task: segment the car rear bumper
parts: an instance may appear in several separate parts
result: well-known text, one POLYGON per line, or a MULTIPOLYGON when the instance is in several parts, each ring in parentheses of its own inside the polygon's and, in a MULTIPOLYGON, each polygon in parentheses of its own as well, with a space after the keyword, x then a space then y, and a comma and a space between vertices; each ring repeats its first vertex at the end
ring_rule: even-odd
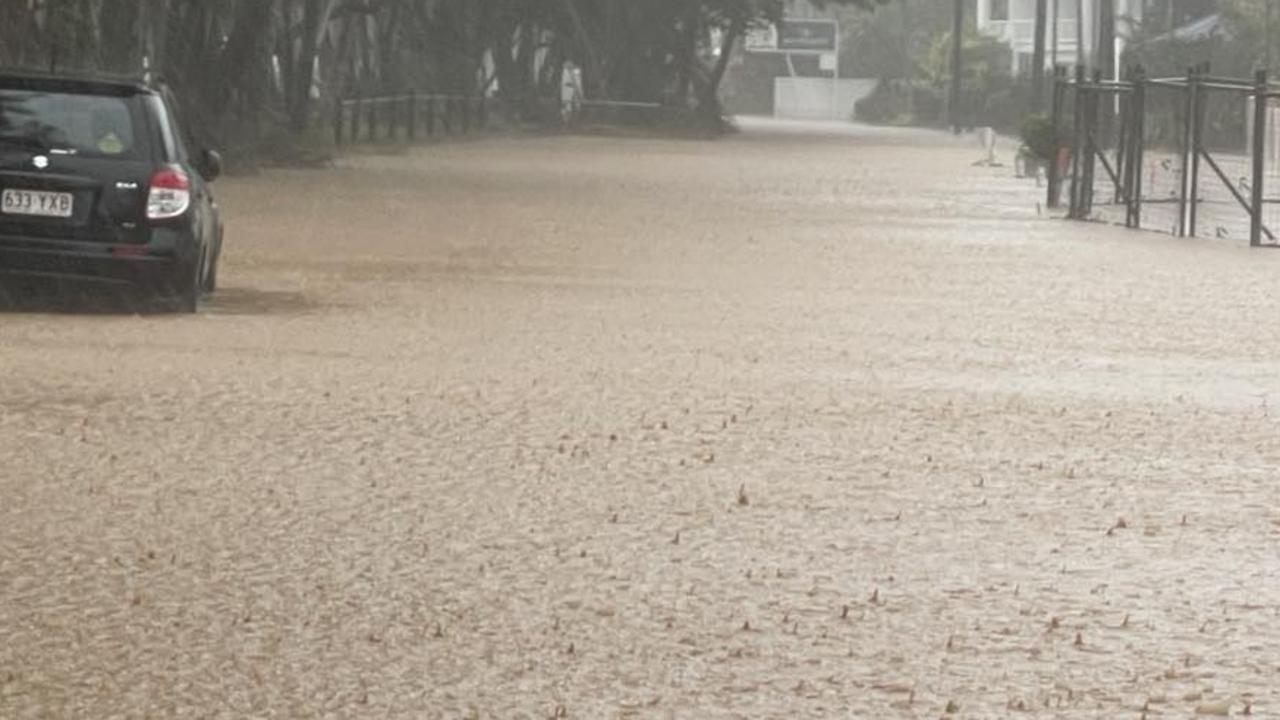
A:
POLYGON ((112 245, 103 243, 43 240, 0 235, 0 279, 24 277, 111 284, 150 285, 170 279, 183 264, 184 259, 174 252, 172 243, 166 243, 164 248, 156 248, 154 243, 146 245, 112 245))

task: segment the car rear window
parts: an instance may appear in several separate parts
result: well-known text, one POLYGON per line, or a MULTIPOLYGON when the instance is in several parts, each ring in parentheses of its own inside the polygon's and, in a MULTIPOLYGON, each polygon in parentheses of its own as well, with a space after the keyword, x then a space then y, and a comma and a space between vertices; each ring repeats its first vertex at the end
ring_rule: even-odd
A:
POLYGON ((145 132, 141 132, 136 101, 130 97, 4 89, 0 89, 0 147, 19 147, 38 152, 105 158, 137 159, 143 156, 145 132))

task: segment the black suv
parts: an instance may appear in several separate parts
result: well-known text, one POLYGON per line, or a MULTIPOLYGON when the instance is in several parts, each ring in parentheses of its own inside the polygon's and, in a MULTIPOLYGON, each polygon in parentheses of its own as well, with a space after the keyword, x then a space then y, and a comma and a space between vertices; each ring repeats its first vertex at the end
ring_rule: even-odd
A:
POLYGON ((215 151, 202 149, 192 155, 168 88, 153 82, 0 72, 0 283, 13 276, 129 284, 166 300, 175 311, 196 312, 202 296, 215 289, 223 226, 208 184, 220 173, 221 160, 215 151))

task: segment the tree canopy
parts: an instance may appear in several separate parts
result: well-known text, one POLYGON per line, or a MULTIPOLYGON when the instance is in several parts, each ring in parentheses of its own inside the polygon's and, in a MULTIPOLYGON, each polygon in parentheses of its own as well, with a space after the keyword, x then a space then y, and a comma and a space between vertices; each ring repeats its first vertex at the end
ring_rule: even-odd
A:
MULTIPOLYGON (((581 69, 585 92, 591 98, 659 102, 719 114, 717 93, 732 47, 751 24, 780 18, 783 0, 33 0, 0 3, 0 65, 138 73, 146 67, 164 74, 181 88, 184 101, 208 132, 221 133, 276 124, 304 133, 325 101, 338 97, 412 91, 500 95, 516 115, 559 92, 562 70, 568 62, 581 69)), ((868 8, 888 0, 819 0, 815 5, 839 4, 868 8)))

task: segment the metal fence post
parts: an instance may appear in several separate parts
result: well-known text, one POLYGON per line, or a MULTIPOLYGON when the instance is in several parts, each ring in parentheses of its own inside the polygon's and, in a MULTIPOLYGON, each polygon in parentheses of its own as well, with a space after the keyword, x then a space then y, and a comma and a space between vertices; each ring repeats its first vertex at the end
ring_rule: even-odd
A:
POLYGON ((377 118, 376 103, 372 98, 364 100, 367 107, 367 138, 369 143, 376 143, 377 138, 376 133, 377 118))
POLYGON ((336 103, 334 117, 334 123, 333 127, 335 146, 342 147, 345 138, 344 119, 344 108, 342 99, 338 99, 336 103))
POLYGON ((1188 203, 1190 195, 1191 179, 1191 157, 1194 152, 1195 98, 1194 88, 1195 84, 1195 68, 1188 68, 1185 89, 1183 141, 1182 156, 1182 173, 1179 200, 1179 216, 1178 235, 1184 238, 1188 233, 1188 203))
POLYGON ((1058 208, 1059 202, 1061 173, 1059 163, 1059 158, 1062 144, 1060 140, 1061 134, 1061 117, 1063 95, 1065 91, 1065 82, 1064 69, 1060 67, 1055 67, 1054 71, 1051 100, 1051 126, 1053 151, 1049 161, 1049 166, 1047 176, 1047 192, 1046 207, 1051 208, 1058 208))
POLYGON ((1197 71, 1192 91, 1194 113, 1193 118, 1193 140, 1191 160, 1191 168, 1189 204, 1189 236, 1197 237, 1198 227, 1199 201, 1199 179, 1203 141, 1203 130, 1206 106, 1206 94, 1203 84, 1203 75, 1207 73, 1207 68, 1197 71))
MULTIPOLYGON (((1123 202, 1127 203, 1127 196, 1129 185, 1127 181, 1128 173, 1129 137, 1131 130, 1129 126, 1131 98, 1121 85, 1117 85, 1113 94, 1106 96, 1106 117, 1112 117, 1117 105, 1119 109, 1119 131, 1116 139, 1114 196, 1112 201, 1117 204, 1123 202)), ((1124 77, 1131 82, 1132 74, 1131 69, 1126 71, 1124 77)), ((1104 139, 1108 139, 1104 133, 1104 139)))
POLYGON ((1254 121, 1252 144, 1252 184, 1250 245, 1256 247, 1261 245, 1264 226, 1263 221, 1264 193, 1267 126, 1267 109, 1269 88, 1267 70, 1261 69, 1255 72, 1254 121))
POLYGON ((1145 67, 1139 65, 1134 69, 1132 94, 1130 100, 1130 120, 1131 148, 1129 160, 1129 210, 1130 218, 1129 227, 1136 229, 1141 228, 1141 221, 1143 190, 1143 175, 1145 139, 1146 87, 1145 67))
POLYGON ((1091 214, 1094 195, 1097 159, 1098 152, 1097 135, 1100 129, 1100 119, 1099 114, 1101 93, 1098 89, 1102 81, 1101 70, 1094 70, 1093 83, 1086 93, 1087 102, 1085 120, 1085 150, 1083 159, 1082 206, 1082 218, 1086 218, 1091 214))
POLYGON ((412 93, 407 97, 408 109, 407 123, 408 139, 411 143, 416 140, 417 132, 417 114, 418 98, 416 93, 412 93))
POLYGON ((1082 136, 1083 96, 1082 84, 1084 84, 1085 72, 1083 65, 1076 65, 1073 101, 1073 125, 1071 159, 1071 176, 1069 217, 1076 219, 1081 218, 1080 205, 1080 182, 1081 160, 1080 156, 1084 144, 1082 136))

